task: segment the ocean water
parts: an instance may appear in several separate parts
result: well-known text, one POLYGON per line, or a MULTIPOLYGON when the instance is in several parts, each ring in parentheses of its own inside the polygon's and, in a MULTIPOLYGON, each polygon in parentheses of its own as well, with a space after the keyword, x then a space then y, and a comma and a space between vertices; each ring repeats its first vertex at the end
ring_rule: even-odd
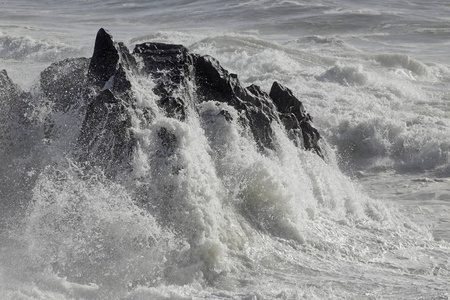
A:
MULTIPOLYGON (((26 130, 15 123, 9 104, 0 102, 0 299, 448 299, 450 295, 450 77, 450 4, 446 1, 358 1, 332 0, 310 1, 281 0, 217 1, 138 1, 88 0, 69 1, 37 0, 0 1, 0 68, 29 93, 34 110, 25 116, 30 121, 26 130), (91 57, 96 33, 102 27, 128 46, 147 41, 183 44, 193 53, 213 55, 229 71, 237 74, 244 85, 258 84, 267 92, 274 80, 292 89, 313 118, 313 124, 322 134, 326 160, 295 147, 280 128, 276 128, 276 152, 262 155, 245 135, 240 125, 210 118, 221 109, 211 102, 206 102, 183 123, 158 114, 153 123, 144 124, 137 113, 132 123, 139 140, 139 151, 135 154, 132 174, 115 182, 96 172, 86 173, 76 165, 72 153, 82 119, 75 113, 54 113, 46 105, 39 84, 39 74, 52 63, 71 57, 91 57), (162 156, 155 132, 162 127, 170 128, 181 142, 177 153, 172 159, 162 156), (52 141, 44 139, 44 120, 51 114, 58 132, 52 141), (169 176, 172 165, 185 166, 177 176, 169 176)), ((155 107, 151 78, 133 78, 134 93, 138 98, 137 107, 155 107)))

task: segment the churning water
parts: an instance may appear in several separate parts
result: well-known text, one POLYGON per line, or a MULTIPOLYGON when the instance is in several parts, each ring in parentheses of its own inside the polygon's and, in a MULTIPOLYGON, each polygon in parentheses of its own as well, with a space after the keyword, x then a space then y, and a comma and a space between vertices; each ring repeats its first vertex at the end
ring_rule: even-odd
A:
POLYGON ((0 299, 447 299, 450 292, 450 74, 450 5, 445 1, 368 1, 332 0, 310 1, 144 1, 82 0, 70 1, 0 1, 0 70, 5 68, 12 80, 31 93, 29 100, 34 109, 25 116, 15 116, 14 103, 0 103, 0 299), (131 171, 114 181, 99 172, 79 167, 72 156, 84 115, 80 111, 52 112, 39 88, 39 73, 52 63, 70 57, 91 57, 96 33, 100 26, 109 29, 116 39, 129 45, 149 41, 184 44, 192 53, 213 55, 229 71, 237 74, 244 85, 258 84, 267 92, 274 80, 290 87, 312 116, 315 127, 321 132, 327 155, 325 161, 313 153, 296 148, 280 127, 275 126, 276 150, 262 155, 239 122, 214 118, 225 104, 205 102, 182 123, 157 111, 152 78, 132 77, 137 102, 131 125, 139 143, 131 171), (156 133, 162 127, 171 129, 179 141, 176 153, 166 154, 156 133), (57 132, 51 141, 44 134, 45 119, 51 114, 57 132), (153 122, 145 122, 140 109, 148 107, 156 112, 153 122))

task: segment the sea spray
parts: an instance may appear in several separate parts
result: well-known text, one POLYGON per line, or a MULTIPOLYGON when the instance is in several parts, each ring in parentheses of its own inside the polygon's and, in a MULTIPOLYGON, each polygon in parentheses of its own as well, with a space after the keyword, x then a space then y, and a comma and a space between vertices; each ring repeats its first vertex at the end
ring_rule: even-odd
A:
POLYGON ((64 167, 48 167, 41 175, 33 191, 33 199, 29 209, 25 235, 31 253, 35 262, 41 265, 51 267, 54 272, 76 282, 86 284, 93 282, 103 285, 114 285, 125 278, 128 283, 146 281, 149 269, 155 276, 151 279, 157 282, 160 265, 165 260, 164 256, 171 239, 171 233, 161 230, 152 217, 134 203, 125 188, 101 178, 101 174, 84 174, 73 165, 69 164, 64 167), (102 278, 101 283, 96 279, 102 278))
MULTIPOLYGON (((205 101, 189 107, 184 120, 169 117, 157 102, 153 79, 137 76, 130 79, 137 101, 135 107, 129 107, 131 130, 136 141, 136 148, 130 160, 130 168, 118 168, 115 178, 105 173, 100 166, 78 163, 75 148, 85 106, 75 107, 75 111, 47 112, 54 124, 54 134, 41 145, 38 154, 48 166, 34 169, 36 179, 23 224, 10 238, 13 242, 2 248, 0 273, 3 279, 8 270, 15 269, 0 289, 9 297, 84 299, 109 298, 113 299, 214 297, 323 298, 379 295, 379 284, 398 296, 423 294, 427 291, 426 284, 432 280, 435 294, 441 292, 448 274, 445 243, 435 243, 429 231, 416 225, 395 206, 369 197, 358 185, 340 172, 333 156, 332 147, 321 141, 326 160, 313 153, 298 147, 280 124, 272 124, 273 148, 264 152, 234 106, 218 101, 205 101), (408 279, 420 284, 416 288, 404 283, 408 279), (5 263, 10 257, 16 263, 5 263)), ((319 81, 321 87, 343 89, 351 85, 319 81)), ((50 118, 43 117, 35 119, 41 130, 50 118)), ((188 99, 195 99, 196 95, 188 90, 188 99)), ((321 74, 334 66, 329 66, 316 73, 321 74)), ((42 95, 35 95, 34 101, 40 101, 42 95)), ((308 80, 318 80, 313 76, 307 76, 308 80)))
MULTIPOLYGON (((182 285, 195 283, 234 288, 249 269, 260 268, 260 256, 271 256, 270 249, 280 243, 308 252, 315 248, 328 255, 340 255, 345 260, 358 256, 363 260, 367 254, 358 245, 367 241, 361 236, 370 236, 372 229, 395 233, 401 225, 391 215, 395 211, 361 193, 349 180, 315 154, 298 149, 280 128, 275 130, 279 142, 278 151, 267 155, 260 154, 254 141, 248 139, 244 129, 237 123, 230 123, 210 111, 222 107, 207 101, 200 113, 205 121, 200 122, 195 114, 185 123, 162 117, 149 126, 147 147, 141 149, 146 155, 149 173, 141 173, 139 177, 123 178, 120 183, 113 182, 105 177, 100 170, 80 168, 70 161, 48 168, 41 173, 33 192, 33 198, 26 221, 26 239, 35 266, 46 269, 79 284, 96 284, 104 294, 106 288, 124 292, 117 284, 132 287, 168 284, 182 285), (168 153, 158 134, 163 127, 176 136, 177 143, 176 151, 168 153), (357 239, 350 238, 349 233, 360 230, 357 239), (208 135, 205 129, 223 133, 208 135), (213 121, 206 116, 215 116, 213 121), (267 240, 271 235, 275 240, 267 240)), ((237 116, 233 109, 228 108, 232 116, 237 116)))

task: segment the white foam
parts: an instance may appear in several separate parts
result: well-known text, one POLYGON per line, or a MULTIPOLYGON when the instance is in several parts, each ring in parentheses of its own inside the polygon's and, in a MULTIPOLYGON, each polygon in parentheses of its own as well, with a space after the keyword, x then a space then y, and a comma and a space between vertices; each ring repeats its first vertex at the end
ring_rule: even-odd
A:
POLYGON ((358 66, 354 67, 350 66, 336 66, 324 72, 325 73, 318 77, 318 80, 332 82, 336 82, 343 85, 365 85, 369 81, 369 77, 367 73, 363 70, 362 66, 358 66))
MULTIPOLYGON (((66 158, 79 127, 79 116, 61 113, 54 116, 60 131, 50 146, 39 146, 33 159, 18 157, 7 170, 13 199, 33 200, 23 221, 26 235, 19 223, 7 222, 18 230, 2 229, 0 259, 0 292, 10 299, 50 299, 247 298, 382 298, 445 297, 449 272, 446 228, 448 191, 444 179, 435 177, 449 175, 448 69, 445 65, 428 63, 426 51, 434 46, 412 31, 397 35, 395 22, 389 26, 370 25, 374 32, 352 26, 334 27, 324 21, 362 14, 377 18, 385 8, 368 9, 350 8, 335 11, 331 3, 315 3, 313 9, 286 1, 277 1, 283 7, 258 1, 239 4, 241 9, 261 9, 243 21, 231 6, 207 16, 195 10, 190 18, 172 18, 200 7, 194 4, 164 14, 156 23, 140 6, 136 14, 124 15, 124 21, 111 21, 122 36, 139 35, 130 44, 149 40, 187 44, 193 52, 212 55, 246 84, 257 83, 267 92, 275 79, 291 88, 314 118, 314 123, 327 142, 328 158, 325 162, 314 154, 296 149, 279 127, 274 127, 278 152, 259 154, 248 132, 239 125, 237 112, 223 103, 206 102, 189 112, 188 123, 166 118, 154 102, 153 83, 146 78, 132 78, 137 102, 131 124, 139 146, 133 162, 133 173, 119 183, 112 183, 96 172, 86 173, 66 158), (346 161, 349 171, 356 170, 375 198, 388 198, 408 204, 399 207, 371 198, 354 182, 340 172, 332 155, 346 161), (178 148, 170 157, 157 132, 163 127, 176 137, 178 148), (206 25, 241 27, 240 34, 230 33, 229 27, 215 33, 204 27, 186 33, 186 28, 206 25), (283 12, 271 22, 250 20, 266 13, 283 12), (269 36, 281 41, 290 32, 289 40, 299 41, 285 46, 264 40, 269 36), (438 220, 439 241, 435 241, 426 227, 435 225, 438 220), (375 47, 368 53, 356 48, 363 39, 375 47), (406 170, 418 174, 413 181, 393 172, 406 170), (148 34, 155 26, 171 28, 160 33, 148 34), (219 112, 226 109, 233 119, 230 123, 219 112), (333 11, 332 19, 323 18, 323 11, 333 11), (324 37, 313 39, 296 39, 302 35, 324 37), (144 117, 147 108, 150 112, 149 120, 144 117), (41 165, 52 165, 42 172, 41 165), (403 44, 392 44, 400 38, 403 44)), ((118 8, 90 3, 94 15, 72 20, 77 28, 58 42, 22 34, 2 34, 0 41, 18 43, 5 48, 3 64, 16 70, 9 72, 21 81, 24 70, 36 73, 48 62, 83 52, 73 41, 80 40, 91 45, 100 22, 118 8)), ((40 127, 48 111, 40 107, 32 120, 40 127)), ((157 17, 160 9, 157 4, 151 15, 157 17)), ((218 2, 212 2, 207 8, 217 8, 218 2)), ((13 220, 22 219, 20 213, 13 220)))
POLYGON ((26 60, 39 61, 52 62, 58 59, 61 59, 75 55, 78 50, 79 49, 58 40, 43 40, 34 38, 30 36, 19 36, 4 34, 0 35, 0 59, 26 60))

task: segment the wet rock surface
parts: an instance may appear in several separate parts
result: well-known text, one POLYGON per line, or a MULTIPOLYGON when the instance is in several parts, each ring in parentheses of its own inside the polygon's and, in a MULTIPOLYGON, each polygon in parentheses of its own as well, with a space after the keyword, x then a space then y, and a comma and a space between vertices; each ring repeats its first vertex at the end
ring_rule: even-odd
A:
MULTIPOLYGON (((92 58, 80 58, 68 59, 53 64, 41 73, 40 84, 42 92, 54 110, 65 112, 75 107, 82 116, 83 120, 77 141, 80 160, 99 166, 108 172, 115 166, 128 166, 136 146, 136 139, 131 129, 133 112, 137 100, 133 91, 133 80, 138 76, 150 77, 155 83, 153 91, 157 98, 156 103, 160 111, 168 117, 183 121, 187 118, 189 113, 195 113, 199 104, 205 101, 224 102, 238 111, 239 121, 252 135, 261 153, 276 148, 272 126, 273 122, 281 124, 298 147, 313 151, 323 158, 319 144, 320 134, 312 125, 312 119, 304 108, 300 100, 296 98, 290 90, 279 83, 274 82, 269 94, 256 85, 242 87, 237 75, 226 71, 215 58, 191 53, 184 46, 149 42, 137 45, 131 53, 123 43, 116 42, 108 31, 101 29, 97 33, 94 52, 92 58)), ((26 96, 7 76, 3 70, 0 75, 0 102, 5 98, 24 99, 26 96)), ((162 130, 164 137, 169 137, 170 146, 176 145, 176 136, 166 130, 162 130)), ((229 122, 233 119, 228 111, 222 109, 219 114, 229 122)), ((149 120, 153 117, 151 111, 144 111, 149 120)), ((47 128, 51 128, 51 119, 47 128)))
POLYGON ((5 70, 0 70, 0 140, 5 141, 12 141, 9 143, 0 143, 0 154, 4 154, 7 152, 13 151, 12 149, 17 148, 16 145, 21 145, 24 139, 26 139, 29 122, 27 115, 30 111, 30 107, 28 103, 31 96, 29 93, 25 92, 16 84, 10 78, 5 70))

